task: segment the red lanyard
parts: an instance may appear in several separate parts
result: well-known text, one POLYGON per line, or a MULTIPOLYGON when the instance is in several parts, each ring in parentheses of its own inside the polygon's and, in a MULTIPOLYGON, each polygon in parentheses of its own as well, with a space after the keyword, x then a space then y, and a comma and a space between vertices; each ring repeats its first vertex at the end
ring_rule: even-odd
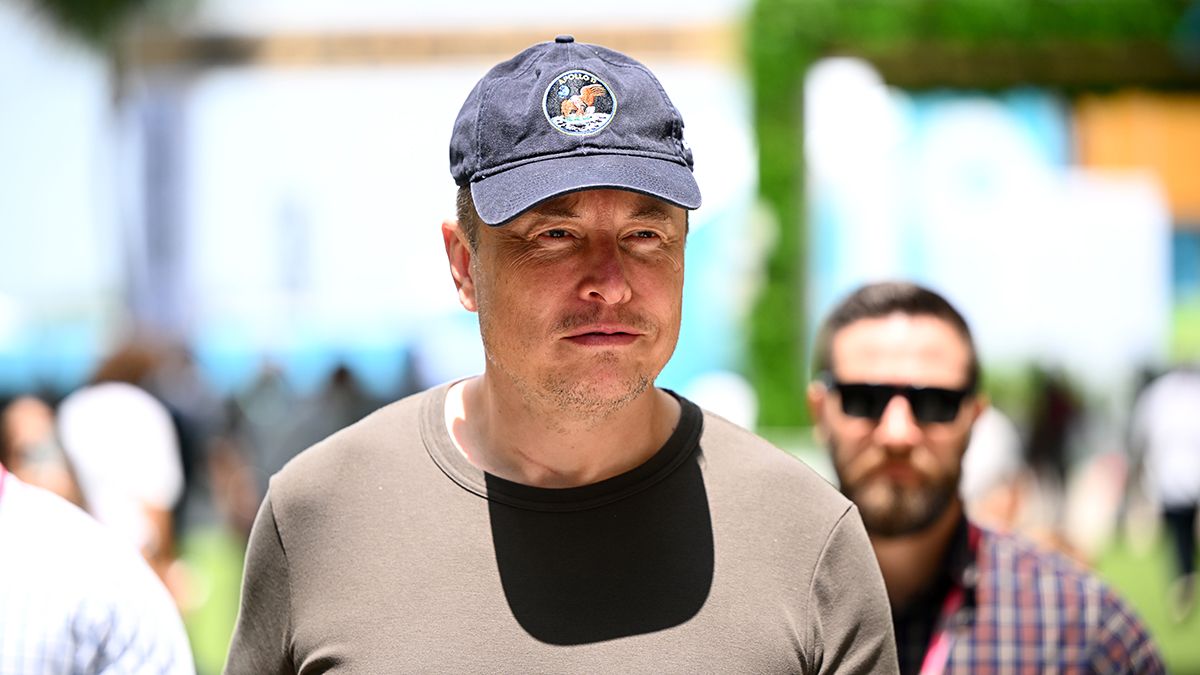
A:
MULTIPOLYGON (((953 640, 951 625, 953 619, 965 602, 966 592, 961 582, 956 581, 944 599, 934 633, 923 659, 920 675, 940 675, 944 673, 949 659, 953 640)), ((971 560, 974 561, 978 548, 980 532, 976 527, 968 523, 968 546, 971 560)))

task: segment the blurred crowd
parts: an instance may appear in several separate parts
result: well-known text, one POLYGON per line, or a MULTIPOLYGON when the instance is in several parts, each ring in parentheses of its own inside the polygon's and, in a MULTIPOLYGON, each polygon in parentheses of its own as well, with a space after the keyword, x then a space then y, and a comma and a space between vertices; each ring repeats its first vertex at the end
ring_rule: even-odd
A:
MULTIPOLYGON (((137 548, 169 590, 184 616, 200 673, 220 671, 236 613, 245 542, 270 476, 301 450, 362 417, 384 403, 367 392, 347 365, 338 365, 314 393, 297 392, 280 368, 267 362, 248 386, 228 397, 215 394, 186 347, 161 341, 141 340, 123 343, 99 364, 86 384, 73 391, 22 394, 0 400, 0 462, 20 481, 50 490, 90 513, 120 539, 137 548)), ((398 383, 393 398, 405 395, 410 384, 398 383)))
POLYGON ((1189 363, 1165 369, 1143 368, 1130 395, 1125 398, 1114 421, 1105 406, 1089 402, 1079 387, 1063 372, 1034 367, 1030 381, 1033 386, 1023 409, 1005 412, 1003 406, 991 406, 977 422, 964 459, 960 489, 971 520, 995 530, 1019 533, 1043 546, 1066 554, 1084 566, 1093 567, 1104 550, 1117 539, 1144 553, 1160 539, 1166 539, 1173 568, 1166 571, 1172 582, 1166 602, 1175 621, 1184 622, 1195 610, 1196 546, 1196 514, 1200 491, 1200 369, 1189 363))
MULTIPOLYGON (((337 365, 314 393, 297 392, 282 369, 266 361, 249 385, 227 397, 216 394, 186 347, 162 341, 142 340, 123 343, 100 363, 87 383, 74 391, 16 395, 0 400, 0 462, 22 481, 48 489, 89 512, 119 537, 138 549, 169 590, 185 618, 200 673, 220 671, 235 618, 245 542, 270 476, 300 451, 388 402, 420 388, 417 383, 399 383, 387 400, 369 394, 349 367, 337 365)), ((1134 543, 1164 534, 1172 543, 1171 609, 1181 622, 1195 609, 1196 505, 1200 475, 1200 370, 1183 366, 1164 372, 1147 371, 1125 407, 1124 435, 1115 443, 1092 448, 1097 414, 1065 373, 1035 369, 1024 409, 994 405, 978 420, 964 462, 960 489, 972 520, 996 530, 1017 532, 1090 566, 1112 537, 1127 534, 1134 543)))

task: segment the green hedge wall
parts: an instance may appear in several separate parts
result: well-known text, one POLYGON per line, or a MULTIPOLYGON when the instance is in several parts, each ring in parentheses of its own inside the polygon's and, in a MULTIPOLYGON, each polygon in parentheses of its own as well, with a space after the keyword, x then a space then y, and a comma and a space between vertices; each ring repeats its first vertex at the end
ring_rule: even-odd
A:
MULTIPOLYGON (((1181 0, 757 0, 750 10, 746 38, 759 157, 760 196, 778 229, 775 246, 765 262, 764 284, 751 315, 749 327, 748 373, 759 395, 759 426, 772 428, 805 426, 809 421, 803 393, 807 380, 806 271, 807 243, 803 124, 803 76, 812 62, 831 53, 875 57, 912 51, 936 65, 936 48, 944 48, 943 54, 1023 54, 1048 54, 1086 70, 1089 57, 1097 49, 1127 48, 1114 52, 1116 60, 1136 59, 1150 47, 1161 47, 1173 70, 1154 84, 1173 79, 1190 82, 1200 67, 1200 3, 1181 0)), ((1064 82, 1063 68, 1038 56, 1016 74, 1029 83, 1058 86, 1064 82)), ((1104 85, 1138 84, 1138 75, 1122 72, 1104 85)), ((1104 73, 1090 72, 1083 81, 1102 81, 1104 73)))

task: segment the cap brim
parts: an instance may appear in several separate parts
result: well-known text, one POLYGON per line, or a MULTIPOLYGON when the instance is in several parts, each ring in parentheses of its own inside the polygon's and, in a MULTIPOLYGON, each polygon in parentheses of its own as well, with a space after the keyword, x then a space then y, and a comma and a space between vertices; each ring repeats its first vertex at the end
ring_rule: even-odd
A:
POLYGON ((567 193, 590 189, 624 189, 650 195, 687 209, 697 209, 701 203, 700 191, 691 171, 682 164, 655 158, 625 155, 598 154, 596 155, 563 157, 532 162, 480 180, 471 184, 472 195, 477 212, 484 223, 493 226, 502 225, 539 203, 567 193))

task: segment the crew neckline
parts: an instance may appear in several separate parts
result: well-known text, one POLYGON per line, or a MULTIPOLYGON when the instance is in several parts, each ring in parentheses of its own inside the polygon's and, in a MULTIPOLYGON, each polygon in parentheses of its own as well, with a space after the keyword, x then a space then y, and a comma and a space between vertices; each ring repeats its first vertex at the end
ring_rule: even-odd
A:
POLYGON ((680 403, 680 416, 677 425, 661 448, 643 463, 625 472, 592 484, 566 488, 548 488, 525 485, 490 474, 472 465, 457 448, 445 427, 444 409, 447 392, 456 383, 451 382, 431 390, 423 403, 420 415, 421 435, 427 451, 434 462, 447 477, 462 488, 484 499, 522 509, 553 512, 580 511, 600 507, 621 500, 645 490, 667 477, 698 450, 704 417, 698 406, 670 390, 663 389, 680 403))

